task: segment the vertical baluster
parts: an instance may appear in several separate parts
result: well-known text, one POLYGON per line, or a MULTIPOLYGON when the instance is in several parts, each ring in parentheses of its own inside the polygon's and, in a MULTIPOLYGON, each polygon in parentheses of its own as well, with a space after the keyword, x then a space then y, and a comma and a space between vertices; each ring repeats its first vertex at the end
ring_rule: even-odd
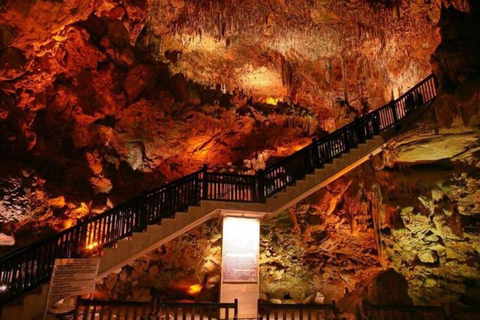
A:
POLYGON ((188 193, 189 191, 188 199, 189 197, 189 205, 194 204, 198 201, 196 200, 195 185, 195 181, 192 176, 192 179, 190 179, 189 184, 188 193))
POLYGON ((130 207, 129 206, 125 206, 124 210, 123 208, 124 216, 122 220, 122 228, 121 232, 119 236, 122 237, 128 232, 128 228, 130 224, 130 222, 132 218, 132 211, 130 207))
POLYGON ((273 190, 277 191, 278 190, 280 186, 281 178, 280 167, 279 167, 277 168, 276 168, 274 172, 275 172, 274 176, 275 180, 275 189, 273 190))
POLYGON ((184 186, 184 183, 183 183, 179 185, 177 190, 178 198, 177 210, 175 211, 180 211, 180 208, 183 207, 184 199, 184 194, 183 190, 184 186))
POLYGON ((178 211, 179 203, 179 189, 178 185, 175 185, 175 186, 172 193, 174 201, 173 202, 173 206, 172 215, 178 211))
POLYGON ((428 81, 421 85, 425 87, 425 90, 427 94, 427 98, 424 100, 429 101, 431 99, 432 95, 431 88, 428 81))
POLYGON ((110 306, 108 309, 108 311, 107 320, 111 320, 112 319, 112 315, 114 306, 110 306))
POLYGON ((41 280, 39 277, 40 270, 40 266, 39 262, 41 254, 41 250, 40 252, 41 247, 37 247, 36 249, 35 247, 34 255, 32 263, 32 270, 33 278, 32 280, 35 284, 41 281, 41 280))
POLYGON ((109 215, 102 217, 101 222, 100 234, 99 239, 99 247, 101 248, 104 246, 105 242, 105 237, 107 225, 107 220, 108 222, 109 215))
POLYGON ((208 309, 208 320, 212 320, 212 316, 213 310, 210 306, 208 309))
MULTIPOLYGON (((126 306, 122 309, 124 309, 124 319, 127 320, 128 320, 129 316, 129 314, 130 308, 127 306, 126 306)), ((93 318, 92 320, 94 320, 93 318)))
POLYGON ((27 273, 28 267, 28 258, 30 254, 30 252, 26 252, 23 256, 22 262, 21 273, 22 274, 20 286, 22 290, 23 289, 25 288, 29 277, 27 273))
POLYGON ((99 312, 98 310, 99 315, 98 319, 101 320, 103 320, 104 315, 106 307, 107 308, 109 307, 105 306, 99 306, 99 312))
MULTIPOLYGON (((133 306, 133 313, 132 318, 133 320, 137 320, 138 308, 140 307, 133 306)), ((142 314, 139 315, 142 316, 142 314)))
POLYGON ((184 306, 182 309, 182 320, 186 320, 186 309, 184 306))
POLYGON ((161 210, 162 212, 164 206, 163 205, 165 201, 165 193, 164 188, 163 190, 158 192, 155 194, 154 203, 154 215, 152 218, 151 224, 156 222, 159 221, 159 220, 161 216, 161 210))
POLYGON ((162 191, 161 195, 160 193, 160 198, 158 210, 158 214, 157 218, 159 222, 164 216, 165 216, 169 206, 168 202, 169 200, 169 190, 168 188, 164 188, 162 191))
POLYGON ((185 195, 185 189, 186 183, 184 182, 179 186, 180 198, 178 211, 180 211, 181 208, 183 208, 186 202, 185 195))
POLYGON ((84 306, 83 320, 87 320, 89 315, 90 310, 90 306, 87 304, 85 305, 84 306))
POLYGON ((423 102, 425 103, 428 102, 429 98, 424 86, 420 86, 420 90, 422 94, 423 98, 423 102))
POLYGON ((104 223, 102 239, 102 247, 105 247, 108 242, 108 237, 110 225, 110 223, 112 216, 113 215, 109 214, 108 215, 104 217, 104 223))

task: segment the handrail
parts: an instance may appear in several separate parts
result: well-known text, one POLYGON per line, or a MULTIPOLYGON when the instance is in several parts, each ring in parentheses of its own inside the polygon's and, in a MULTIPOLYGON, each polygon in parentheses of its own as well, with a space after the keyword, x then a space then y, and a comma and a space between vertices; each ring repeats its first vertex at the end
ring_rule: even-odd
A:
POLYGON ((267 197, 271 197, 331 160, 377 134, 396 124, 411 112, 435 98, 437 86, 435 77, 430 75, 397 99, 378 109, 346 125, 318 140, 314 139, 311 144, 254 175, 209 172, 207 167, 167 184, 143 193, 128 201, 91 218, 81 220, 77 225, 62 231, 58 234, 14 251, 0 258, 0 286, 6 286, 6 290, 0 291, 0 307, 45 282, 50 278, 55 258, 72 258, 92 255, 126 237, 131 236, 133 232, 141 232, 149 225, 155 224, 177 212, 186 210, 190 206, 196 205, 202 200, 212 200, 263 203, 267 197))

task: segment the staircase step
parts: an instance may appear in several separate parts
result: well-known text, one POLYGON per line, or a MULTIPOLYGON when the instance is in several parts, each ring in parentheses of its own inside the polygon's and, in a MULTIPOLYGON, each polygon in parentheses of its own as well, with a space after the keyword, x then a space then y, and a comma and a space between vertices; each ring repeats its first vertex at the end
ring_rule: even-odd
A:
POLYGON ((299 188, 304 189, 306 186, 307 184, 308 186, 308 182, 304 180, 300 180, 296 182, 296 184, 298 187, 299 188))
POLYGON ((161 225, 151 225, 147 226, 147 228, 146 233, 150 234, 152 233, 161 232, 161 230, 163 230, 161 225))
POLYGON ((202 210, 201 206, 191 206, 188 208, 188 212, 191 213, 195 213, 201 210, 202 210))
POLYGON ((118 244, 117 250, 119 251, 126 252, 130 252, 131 244, 132 246, 132 241, 120 241, 118 244))

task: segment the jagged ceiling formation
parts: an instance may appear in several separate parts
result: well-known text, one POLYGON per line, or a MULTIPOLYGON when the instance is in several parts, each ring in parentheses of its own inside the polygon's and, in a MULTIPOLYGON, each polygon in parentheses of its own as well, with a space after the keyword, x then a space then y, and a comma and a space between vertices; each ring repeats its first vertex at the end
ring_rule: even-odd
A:
POLYGON ((231 92, 238 87, 262 102, 268 98, 281 99, 289 98, 306 106, 313 107, 320 117, 328 117, 333 101, 338 97, 344 98, 344 80, 346 80, 349 101, 357 108, 361 108, 362 100, 367 100, 375 107, 391 98, 392 93, 403 92, 430 71, 429 58, 439 41, 436 25, 440 12, 440 1, 271 1, 177 1, 149 0, 151 9, 147 18, 147 31, 152 42, 156 44, 160 59, 173 63, 173 69, 200 83, 207 85, 218 83, 231 92))

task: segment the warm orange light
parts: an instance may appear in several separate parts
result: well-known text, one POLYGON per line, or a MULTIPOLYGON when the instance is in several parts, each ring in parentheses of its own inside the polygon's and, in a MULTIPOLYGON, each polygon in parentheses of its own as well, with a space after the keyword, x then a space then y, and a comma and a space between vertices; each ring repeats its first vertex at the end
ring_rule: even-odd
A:
POLYGON ((91 250, 98 246, 98 242, 93 242, 95 243, 92 243, 86 246, 88 247, 85 247, 89 250, 91 250))
POLYGON ((282 100, 283 99, 279 98, 268 97, 266 100, 266 103, 270 105, 278 105, 276 104, 282 100))
POLYGON ((71 227, 73 223, 74 222, 70 219, 69 219, 65 221, 64 224, 64 228, 67 229, 71 227))
POLYGON ((196 295, 201 291, 202 287, 200 284, 196 284, 194 285, 193 285, 189 287, 187 293, 188 291, 188 294, 192 295, 196 295))

